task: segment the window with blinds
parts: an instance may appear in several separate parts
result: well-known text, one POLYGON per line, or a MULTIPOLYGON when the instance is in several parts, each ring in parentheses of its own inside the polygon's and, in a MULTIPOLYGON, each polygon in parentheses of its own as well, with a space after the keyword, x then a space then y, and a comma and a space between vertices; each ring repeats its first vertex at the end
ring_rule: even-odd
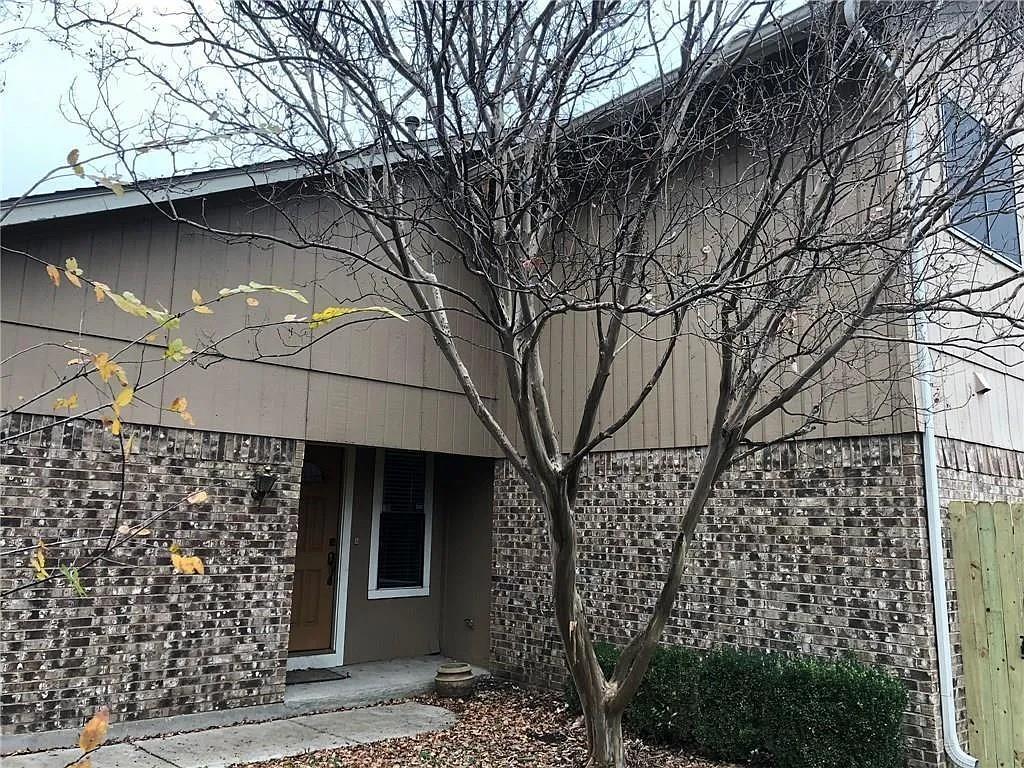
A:
POLYGON ((427 594, 429 581, 430 521, 430 456, 421 453, 395 450, 378 451, 377 482, 373 537, 374 549, 371 556, 370 593, 372 597, 403 596, 427 594))

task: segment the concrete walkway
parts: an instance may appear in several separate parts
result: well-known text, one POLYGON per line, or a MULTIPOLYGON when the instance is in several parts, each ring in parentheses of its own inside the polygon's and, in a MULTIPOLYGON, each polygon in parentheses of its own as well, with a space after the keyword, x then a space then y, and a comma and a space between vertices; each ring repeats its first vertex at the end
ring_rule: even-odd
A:
MULTIPOLYGON (((455 721, 454 715, 446 709, 412 702, 309 715, 301 715, 258 723, 218 727, 207 730, 137 739, 103 747, 93 754, 93 763, 104 768, 224 768, 231 765, 282 758, 313 751, 417 735, 450 727, 455 721)), ((62 768, 75 760, 81 750, 64 748, 3 757, 2 768, 62 768)))
MULTIPOLYGON (((420 657, 347 665, 342 668, 350 676, 342 680, 291 685, 286 687, 284 703, 219 710, 160 718, 111 723, 107 744, 125 741, 136 741, 169 734, 294 718, 298 715, 332 712, 344 708, 362 707, 430 692, 438 665, 448 659, 438 654, 420 657)), ((70 747, 78 743, 79 728, 32 733, 5 735, 0 739, 0 754, 50 751, 70 747)), ((473 667, 477 679, 489 677, 487 670, 473 667)), ((3 768, 7 767, 8 761, 3 759, 3 768)))
MULTIPOLYGON (((220 768, 241 762, 253 762, 290 756, 312 751, 419 734, 450 727, 455 717, 445 709, 409 702, 385 706, 367 706, 430 692, 438 665, 448 659, 439 655, 419 657, 349 665, 342 668, 350 677, 334 681, 288 685, 283 703, 213 711, 111 724, 105 747, 95 753, 94 765, 106 768, 220 768)), ((1 768, 62 768, 79 756, 77 728, 3 736, 0 740, 1 768)), ((486 670, 473 667, 478 679, 490 676, 486 670)))

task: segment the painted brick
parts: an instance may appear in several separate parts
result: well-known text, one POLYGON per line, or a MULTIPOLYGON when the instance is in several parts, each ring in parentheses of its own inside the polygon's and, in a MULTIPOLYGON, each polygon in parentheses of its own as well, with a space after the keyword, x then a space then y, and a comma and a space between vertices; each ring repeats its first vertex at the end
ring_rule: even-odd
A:
POLYGON ((120 449, 98 422, 79 419, 58 426, 51 417, 15 415, 0 422, 3 436, 32 433, 3 446, 3 532, 0 589, 7 590, 31 577, 27 550, 9 554, 34 542, 94 538, 63 550, 63 558, 87 558, 121 521, 133 524, 152 518, 198 488, 209 490, 209 504, 177 507, 149 523, 150 537, 117 548, 112 557, 85 571, 82 580, 90 595, 81 600, 61 580, 35 586, 4 599, 0 637, 0 670, 3 676, 2 719, 4 733, 78 726, 99 704, 110 704, 115 719, 136 719, 282 701, 303 445, 301 441, 158 427, 132 427, 136 446, 125 470, 123 514, 114 520, 122 487, 120 449), (256 467, 271 465, 280 477, 271 497, 258 509, 248 497, 248 486, 256 467), (173 574, 167 549, 172 540, 206 561, 206 576, 173 574))

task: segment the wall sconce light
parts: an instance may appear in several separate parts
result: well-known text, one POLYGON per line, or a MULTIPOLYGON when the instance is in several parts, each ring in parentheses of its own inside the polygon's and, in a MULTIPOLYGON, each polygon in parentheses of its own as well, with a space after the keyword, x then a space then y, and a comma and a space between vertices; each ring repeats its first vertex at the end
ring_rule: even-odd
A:
POLYGON ((271 467, 267 466, 257 470, 251 482, 251 497, 260 505, 272 490, 278 478, 277 474, 273 472, 271 467))

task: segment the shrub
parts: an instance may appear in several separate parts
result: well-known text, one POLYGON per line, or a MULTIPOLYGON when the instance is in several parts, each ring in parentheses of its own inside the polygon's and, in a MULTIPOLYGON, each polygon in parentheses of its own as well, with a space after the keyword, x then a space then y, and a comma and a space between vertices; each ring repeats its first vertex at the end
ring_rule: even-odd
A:
MULTIPOLYGON (((832 661, 806 657, 794 657, 724 648, 703 653, 686 647, 659 647, 636 697, 624 715, 625 724, 636 734, 668 745, 685 746, 708 757, 764 763, 779 768, 898 768, 903 764, 901 722, 907 699, 903 686, 887 673, 851 660, 832 661)), ((599 663, 607 675, 612 671, 620 653, 612 645, 601 643, 596 646, 599 663)), ((566 686, 566 698, 573 711, 580 712, 579 698, 570 678, 566 686)))

